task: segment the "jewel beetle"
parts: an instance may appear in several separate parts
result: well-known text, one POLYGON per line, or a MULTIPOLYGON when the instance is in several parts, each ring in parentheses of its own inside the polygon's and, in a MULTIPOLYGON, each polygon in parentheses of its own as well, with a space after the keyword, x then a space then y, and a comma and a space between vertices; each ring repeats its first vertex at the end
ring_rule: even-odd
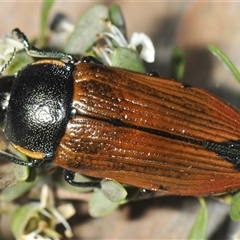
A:
POLYGON ((153 191, 160 191, 175 195, 209 195, 235 191, 240 189, 240 116, 239 112, 226 103, 205 91, 201 89, 159 77, 141 74, 103 65, 93 58, 88 57, 79 62, 70 55, 65 53, 46 51, 30 46, 26 37, 19 29, 13 30, 23 43, 27 52, 31 55, 42 59, 29 64, 17 72, 16 76, 9 76, 1 78, 0 88, 1 110, 4 115, 4 124, 3 129, 6 137, 13 147, 30 158, 28 162, 23 161, 17 157, 5 152, 0 152, 0 159, 32 167, 37 167, 44 161, 51 160, 64 169, 65 179, 71 184, 82 187, 99 186, 99 183, 83 183, 74 181, 74 172, 101 179, 105 178, 113 179, 122 183, 153 191), (12 86, 8 91, 3 86, 5 81, 10 81, 12 86))

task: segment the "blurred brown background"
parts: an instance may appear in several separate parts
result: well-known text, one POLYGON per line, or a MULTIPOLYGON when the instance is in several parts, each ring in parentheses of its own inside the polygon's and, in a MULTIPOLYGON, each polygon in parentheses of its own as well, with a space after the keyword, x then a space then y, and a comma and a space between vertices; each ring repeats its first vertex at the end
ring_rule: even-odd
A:
MULTIPOLYGON (((227 54, 239 70, 240 68, 240 26, 239 21, 240 3, 186 2, 173 3, 169 2, 135 2, 121 1, 120 3, 126 22, 129 38, 134 31, 144 32, 150 36, 156 48, 156 62, 148 66, 150 70, 157 70, 163 77, 167 77, 169 73, 169 66, 172 48, 179 45, 188 51, 187 67, 183 82, 203 87, 236 106, 240 107, 239 97, 240 91, 240 86, 223 66, 207 49, 207 44, 214 44, 227 54)), ((77 237, 83 239, 185 239, 197 215, 199 205, 197 199, 188 197, 164 197, 155 199, 131 203, 106 217, 98 219, 93 219, 88 216, 85 203, 76 204, 79 212, 78 216, 69 221, 72 226, 77 237)), ((18 1, 0 2, 0 38, 17 26, 28 36, 32 37, 39 34, 39 27, 41 3, 37 1, 25 2, 18 1)), ((208 239, 229 239, 240 227, 238 223, 234 223, 228 218, 229 207, 213 199, 208 198, 208 206, 210 210, 210 217, 208 239)), ((83 2, 57 1, 51 12, 52 17, 57 11, 67 14, 74 24, 85 9, 94 4, 94 1, 83 2)), ((0 229, 2 232, 3 222, 0 222, 0 229)), ((113 1, 104 2, 110 5, 113 1)), ((6 239, 6 235, 2 235, 2 239, 6 239)))

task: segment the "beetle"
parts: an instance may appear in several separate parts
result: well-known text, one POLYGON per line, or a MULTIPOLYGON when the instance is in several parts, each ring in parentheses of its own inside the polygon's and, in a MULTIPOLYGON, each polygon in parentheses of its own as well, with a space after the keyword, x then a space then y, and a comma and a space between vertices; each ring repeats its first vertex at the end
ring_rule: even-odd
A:
POLYGON ((14 163, 31 167, 37 167, 44 161, 50 160, 63 169, 65 178, 72 185, 83 187, 95 186, 100 187, 99 183, 83 183, 74 181, 74 172, 101 179, 105 178, 113 179, 122 183, 153 191, 160 191, 175 195, 209 195, 237 191, 240 187, 240 116, 239 112, 226 103, 202 89, 185 85, 179 82, 154 76, 141 74, 117 68, 106 66, 90 57, 83 58, 81 62, 76 61, 72 56, 66 53, 46 51, 31 47, 26 37, 18 28, 14 31, 22 42, 28 54, 42 59, 29 64, 17 72, 16 76, 8 76, 1 79, 0 89, 1 109, 4 119, 3 131, 8 141, 19 151, 29 157, 29 162, 24 161, 13 155, 5 152, 0 152, 0 158, 14 163), (11 87, 8 91, 2 87, 6 81, 11 82, 11 87))

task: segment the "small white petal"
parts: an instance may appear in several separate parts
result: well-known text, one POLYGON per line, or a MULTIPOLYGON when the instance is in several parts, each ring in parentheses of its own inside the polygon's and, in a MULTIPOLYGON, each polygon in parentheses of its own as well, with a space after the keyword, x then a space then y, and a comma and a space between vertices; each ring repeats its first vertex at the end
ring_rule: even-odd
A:
POLYGON ((111 25, 110 30, 119 40, 120 43, 121 41, 121 46, 124 47, 128 46, 127 45, 127 41, 120 30, 115 25, 111 25))
POLYGON ((72 232, 71 228, 69 224, 66 220, 55 208, 51 208, 50 210, 53 215, 57 220, 58 221, 64 226, 68 233, 72 232))
POLYGON ((142 45, 142 50, 140 54, 140 57, 147 62, 154 62, 155 58, 155 50, 153 44, 151 40, 146 34, 142 33, 140 33, 134 32, 131 38, 129 46, 135 46, 142 45))
POLYGON ((75 216, 76 211, 72 204, 70 203, 68 203, 57 207, 57 211, 66 219, 67 219, 73 216, 74 214, 75 216))
POLYGON ((44 208, 53 207, 54 205, 54 199, 53 194, 50 188, 45 184, 44 184, 41 190, 40 200, 41 208, 44 209, 44 208))
POLYGON ((112 65, 111 60, 109 56, 110 55, 111 55, 113 51, 112 50, 111 48, 105 47, 92 47, 92 49, 98 57, 103 63, 108 65, 110 66, 112 65))
POLYGON ((105 58, 105 60, 110 67, 112 65, 110 57, 109 57, 105 48, 100 48, 100 51, 103 57, 104 60, 105 58))

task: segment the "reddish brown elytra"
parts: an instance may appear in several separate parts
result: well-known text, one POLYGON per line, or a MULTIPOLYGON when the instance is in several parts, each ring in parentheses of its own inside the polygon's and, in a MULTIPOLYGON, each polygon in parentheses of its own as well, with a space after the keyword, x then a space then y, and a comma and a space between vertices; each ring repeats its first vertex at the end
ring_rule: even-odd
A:
POLYGON ((25 36, 17 28, 15 31, 30 54, 33 50, 35 57, 37 52, 40 57, 46 56, 59 59, 70 58, 67 62, 46 59, 32 63, 19 71, 16 77, 8 76, 12 81, 12 88, 8 92, 1 90, 1 96, 7 96, 2 101, 2 110, 5 115, 5 134, 10 143, 18 150, 30 157, 29 163, 24 162, 16 157, 3 152, 0 153, 0 158, 19 164, 33 167, 39 165, 44 160, 51 160, 66 170, 65 177, 71 184, 84 187, 90 184, 74 182, 71 171, 81 173, 91 177, 113 179, 122 183, 146 189, 178 195, 209 195, 235 191, 240 189, 240 173, 237 169, 240 165, 240 114, 235 109, 200 88, 185 86, 178 82, 131 72, 117 68, 109 67, 84 59, 81 63, 75 62, 71 56, 67 54, 54 52, 48 52, 30 47, 25 36))
POLYGON ((122 183, 156 191, 164 191, 171 194, 184 195, 206 195, 234 191, 240 187, 240 172, 234 168, 240 152, 238 139, 240 135, 240 114, 225 103, 201 89, 193 87, 185 87, 180 83, 171 80, 161 79, 95 64, 80 63, 76 65, 74 75, 73 107, 77 110, 76 116, 68 122, 66 130, 56 151, 54 162, 64 168, 94 177, 114 179, 122 183))

